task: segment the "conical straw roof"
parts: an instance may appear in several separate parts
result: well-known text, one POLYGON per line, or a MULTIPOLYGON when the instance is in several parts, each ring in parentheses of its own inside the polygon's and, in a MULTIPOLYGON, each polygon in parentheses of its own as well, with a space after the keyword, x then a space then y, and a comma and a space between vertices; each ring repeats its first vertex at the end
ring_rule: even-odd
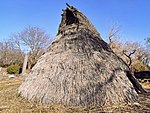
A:
POLYGON ((59 28, 58 33, 55 39, 51 44, 45 54, 41 56, 41 57, 21 86, 20 85, 19 91, 20 95, 25 98, 47 104, 58 104, 82 106, 91 105, 100 105, 102 106, 107 105, 111 105, 121 103, 128 103, 133 102, 137 100, 138 96, 132 84, 128 79, 126 71, 129 71, 128 66, 124 63, 122 59, 117 56, 111 49, 107 43, 103 41, 99 34, 95 28, 87 18, 79 11, 75 8, 68 5, 67 9, 63 11, 62 18, 59 28))

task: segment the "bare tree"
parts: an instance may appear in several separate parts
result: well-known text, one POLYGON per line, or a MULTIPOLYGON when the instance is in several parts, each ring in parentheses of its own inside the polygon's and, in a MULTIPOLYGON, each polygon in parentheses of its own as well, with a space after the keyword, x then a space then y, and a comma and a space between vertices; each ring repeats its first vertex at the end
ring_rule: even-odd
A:
POLYGON ((124 60, 130 67, 132 71, 143 71, 148 69, 147 64, 148 66, 148 59, 150 58, 150 54, 148 54, 148 52, 146 48, 139 43, 137 42, 127 42, 121 45, 123 45, 122 49, 123 47, 123 55, 122 57, 124 60))
POLYGON ((135 53, 139 47, 135 48, 132 48, 132 44, 124 43, 118 41, 119 37, 120 38, 119 34, 119 30, 120 30, 118 26, 114 24, 113 27, 112 25, 108 33, 109 44, 113 51, 119 56, 127 63, 125 64, 128 64, 130 71, 127 71, 127 76, 132 83, 135 88, 137 92, 145 94, 143 93, 147 93, 146 92, 138 82, 133 75, 132 72, 133 71, 131 67, 132 67, 132 62, 134 62, 136 61, 132 59, 135 59, 137 56, 136 57, 135 53), (135 58, 133 58, 134 56, 135 58))
POLYGON ((15 47, 10 41, 6 41, 8 42, 1 42, 0 45, 0 58, 1 66, 5 66, 4 67, 9 65, 12 64, 21 64, 23 60, 23 58, 19 50, 16 48, 15 47))
POLYGON ((109 39, 109 44, 112 49, 113 49, 116 42, 120 36, 119 35, 120 28, 117 24, 113 24, 110 28, 108 32, 107 38, 109 39))
POLYGON ((117 24, 113 24, 110 28, 108 32, 107 39, 109 40, 109 44, 113 51, 127 63, 132 71, 138 71, 147 70, 147 67, 150 63, 150 47, 149 49, 150 45, 150 38, 147 38, 146 41, 147 48, 146 48, 137 42, 126 42, 124 43, 119 41, 120 36, 121 38, 120 32, 120 28, 117 24))
POLYGON ((123 48, 122 44, 123 43, 118 40, 121 38, 120 30, 120 27, 116 24, 114 24, 111 26, 110 27, 108 31, 107 39, 109 40, 109 44, 111 48, 118 56, 122 57, 123 53, 122 55, 122 49, 123 51, 122 46, 123 48))
MULTIPOLYGON (((146 53, 144 58, 143 59, 144 63, 148 65, 150 67, 150 37, 147 37, 146 40, 146 53)), ((149 69, 150 69, 150 68, 149 68, 149 69)))
POLYGON ((43 53, 46 49, 50 43, 50 36, 44 31, 40 28, 38 27, 34 27, 28 26, 30 27, 25 28, 23 31, 12 35, 11 38, 13 38, 13 39, 15 43, 19 48, 23 50, 24 49, 28 50, 29 52, 29 58, 28 65, 29 69, 33 67, 32 66, 36 63, 38 59, 43 53))

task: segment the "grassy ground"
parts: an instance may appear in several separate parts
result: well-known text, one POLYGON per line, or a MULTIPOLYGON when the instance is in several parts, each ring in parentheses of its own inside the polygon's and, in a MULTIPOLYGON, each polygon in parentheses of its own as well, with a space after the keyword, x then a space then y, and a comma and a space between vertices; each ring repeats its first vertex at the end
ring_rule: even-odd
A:
MULTIPOLYGON (((102 108, 98 106, 90 107, 75 107, 59 105, 41 105, 37 103, 28 101, 22 98, 17 94, 17 90, 20 84, 22 83, 23 79, 24 78, 16 78, 12 79, 6 79, 0 80, 0 113, 95 113, 104 111, 107 112, 115 112, 113 113, 120 112, 132 112, 139 113, 150 112, 150 96, 146 96, 140 95, 139 101, 136 103, 128 105, 118 105, 109 107, 102 108)), ((149 89, 150 87, 150 83, 146 83, 145 82, 144 87, 149 89)))

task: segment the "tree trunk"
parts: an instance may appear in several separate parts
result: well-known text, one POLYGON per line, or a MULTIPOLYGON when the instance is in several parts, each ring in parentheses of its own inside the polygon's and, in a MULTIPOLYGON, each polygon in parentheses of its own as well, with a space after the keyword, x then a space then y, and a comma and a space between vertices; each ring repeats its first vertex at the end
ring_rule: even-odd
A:
POLYGON ((147 93, 142 87, 134 76, 134 74, 132 72, 128 71, 127 72, 127 76, 133 85, 137 93, 143 94, 147 93))

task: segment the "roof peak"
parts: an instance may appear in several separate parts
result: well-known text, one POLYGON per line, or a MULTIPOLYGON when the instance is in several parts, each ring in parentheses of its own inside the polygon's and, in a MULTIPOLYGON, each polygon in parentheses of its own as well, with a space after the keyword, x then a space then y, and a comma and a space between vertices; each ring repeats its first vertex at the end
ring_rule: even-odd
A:
POLYGON ((64 10, 63 11, 62 18, 61 22, 59 26, 58 34, 66 34, 70 32, 74 32, 78 31, 82 29, 92 32, 92 33, 97 35, 100 36, 100 35, 97 31, 96 29, 84 14, 79 11, 79 10, 72 6, 70 6, 67 2, 66 4, 68 7, 64 10))

